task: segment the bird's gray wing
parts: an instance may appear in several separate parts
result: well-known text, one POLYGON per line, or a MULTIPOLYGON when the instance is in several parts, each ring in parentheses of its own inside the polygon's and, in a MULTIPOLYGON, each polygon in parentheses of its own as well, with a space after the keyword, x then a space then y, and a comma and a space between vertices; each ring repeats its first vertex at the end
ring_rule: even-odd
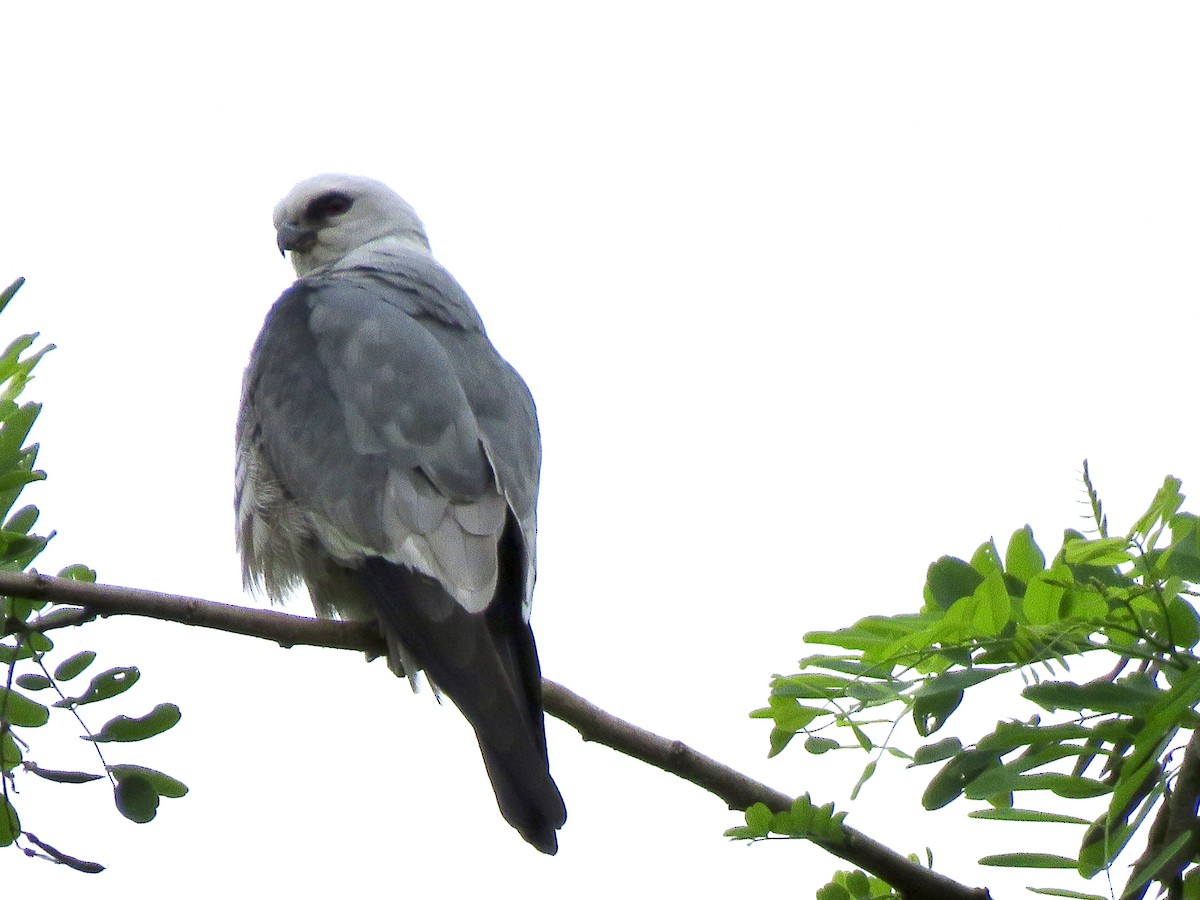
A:
POLYGON ((299 281, 273 308, 253 356, 246 397, 253 404, 259 444, 270 468, 308 517, 313 535, 331 556, 346 563, 373 554, 436 577, 470 611, 480 611, 491 601, 496 579, 495 548, 505 524, 505 502, 485 450, 481 430, 453 365, 443 348, 417 320, 387 301, 378 285, 364 280, 318 278, 299 281))
POLYGON ((528 618, 534 580, 536 537, 536 506, 541 458, 538 422, 533 398, 523 379, 495 350, 471 301, 455 280, 427 254, 402 248, 374 256, 375 267, 349 273, 379 284, 387 300, 417 320, 440 344, 464 391, 479 428, 482 441, 506 501, 520 524, 529 562, 524 611, 528 618))

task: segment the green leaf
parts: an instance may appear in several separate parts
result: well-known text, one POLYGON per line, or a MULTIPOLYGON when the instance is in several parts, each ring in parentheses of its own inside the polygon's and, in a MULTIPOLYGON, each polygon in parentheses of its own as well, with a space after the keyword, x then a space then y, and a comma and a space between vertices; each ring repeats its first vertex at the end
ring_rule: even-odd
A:
POLYGON ((872 616, 861 619, 850 627, 831 632, 819 631, 811 631, 804 634, 803 638, 807 644, 820 645, 832 645, 851 650, 868 651, 889 644, 902 636, 910 633, 913 629, 912 621, 922 617, 900 616, 872 616))
POLYGON ((31 631, 26 636, 26 642, 35 653, 42 654, 48 653, 52 650, 54 645, 50 638, 38 631, 31 631))
POLYGON ((828 700, 843 697, 848 684, 853 683, 851 679, 820 673, 805 673, 789 676, 779 676, 772 680, 771 691, 774 696, 795 698, 828 700))
POLYGON ((1085 739, 1093 735, 1095 730, 1073 723, 1049 726, 1031 725, 1022 723, 1000 722, 993 733, 982 738, 978 743, 980 749, 998 755, 1020 747, 1033 744, 1058 743, 1078 739, 1085 739))
POLYGON ((816 654, 802 658, 799 662, 800 669, 815 668, 822 668, 856 677, 873 677, 877 678, 886 677, 889 673, 880 670, 878 666, 869 665, 854 657, 842 656, 833 656, 822 654, 816 654))
POLYGON ((1056 869, 1076 869, 1076 860, 1067 857, 1044 853, 1023 853, 1019 852, 984 857, 979 860, 980 865, 1000 867, 1010 867, 1056 869))
POLYGON ((1069 898, 1069 900, 1111 900, 1110 897, 1085 893, 1063 889, 1049 888, 1026 888, 1033 893, 1064 898, 1069 898))
POLYGON ((969 817, 978 819, 1012 821, 1035 823, 1053 823, 1079 825, 1091 825, 1090 820, 1072 816, 1025 809, 1007 808, 992 809, 968 812, 969 817))
MULTIPOLYGON (((1099 628, 1108 615, 1108 605, 1105 595, 1090 584, 1079 583, 1092 578, 1098 578, 1098 573, 1113 571, 1091 567, 1080 567, 1073 572, 1073 578, 1080 579, 1065 591, 1065 612, 1064 617, 1068 616, 1083 621, 1094 622, 1099 628)), ((1110 631, 1109 638, 1114 637, 1110 631)))
POLYGON ((845 723, 850 728, 861 748, 870 753, 875 747, 874 743, 867 734, 864 729, 851 719, 847 718, 845 723))
POLYGON ((41 471, 22 470, 12 470, 0 475, 0 492, 9 491, 10 493, 8 502, 10 506, 19 494, 19 489, 31 483, 45 480, 45 473, 41 471))
MULTIPOLYGON (((0 465, 6 470, 18 469, 25 453, 25 440, 42 410, 42 403, 26 403, 0 421, 0 465)), ((13 471, 12 475, 25 475, 22 473, 13 471)))
POLYGON ((104 871, 105 867, 98 863, 80 859, 63 852, 29 832, 25 832, 25 836, 28 841, 57 863, 65 865, 76 871, 87 874, 97 874, 104 871))
POLYGON ((89 649, 73 655, 58 665, 54 672, 54 678, 59 681, 68 681, 76 677, 92 664, 97 654, 89 649))
POLYGON ((36 652, 29 646, 28 642, 22 641, 18 647, 7 643, 0 643, 0 664, 10 665, 15 661, 27 659, 31 658, 36 652))
POLYGON ((1174 547, 1162 559, 1162 572, 1167 576, 1176 576, 1193 583, 1200 582, 1200 556, 1189 548, 1174 547))
POLYGON ((983 798, 995 809, 1011 809, 1013 804, 1014 795, 1012 791, 1005 791, 983 798))
POLYGON ((31 402, 23 405, 6 417, 0 425, 0 464, 9 459, 8 467, 12 466, 19 457, 29 433, 41 410, 41 404, 31 402))
POLYGON ((1180 491, 1182 482, 1177 478, 1167 476, 1147 511, 1139 519, 1134 525, 1131 531, 1131 535, 1141 535, 1148 538, 1157 522, 1166 521, 1172 518, 1179 509, 1184 499, 1180 491))
POLYGON ((45 725, 49 718, 49 709, 42 704, 32 700, 15 691, 0 687, 0 718, 14 726, 21 727, 39 727, 45 725))
POLYGON ((860 870, 855 870, 848 873, 845 880, 845 886, 855 900, 868 900, 871 896, 871 885, 865 873, 860 870))
POLYGON ((816 755, 822 754, 828 751, 837 749, 841 746, 837 741, 832 739, 814 736, 808 738, 805 742, 805 749, 808 753, 816 755))
POLYGON ((998 568, 989 572, 982 583, 977 587, 972 596, 975 606, 970 621, 978 634, 990 637, 999 636, 1011 619, 1012 603, 1002 574, 998 568))
POLYGON ((946 610, 962 597, 970 597, 984 578, 965 561, 954 557, 944 556, 928 567, 925 591, 925 600, 940 609, 946 610))
POLYGON ((770 826, 770 832, 776 834, 791 835, 794 831, 792 819, 789 811, 782 811, 773 813, 770 826))
POLYGON ((172 703, 164 703, 158 705, 149 713, 139 718, 131 718, 121 715, 109 720, 98 733, 89 739, 97 742, 130 742, 144 740, 162 733, 177 724, 181 717, 180 709, 172 703))
POLYGON ((1112 787, 1107 783, 1084 777, 1055 773, 1041 773, 1037 774, 1017 776, 1013 790, 1049 790, 1059 796, 1069 799, 1084 799, 1101 796, 1112 792, 1112 787))
POLYGON ((7 796, 0 794, 0 847, 11 845, 21 833, 20 821, 16 811, 7 796))
POLYGON ((1200 900, 1200 869, 1194 868, 1183 877, 1183 900, 1200 900))
POLYGON ((58 783, 78 784, 85 783, 101 779, 104 775, 99 775, 74 771, 66 771, 45 769, 32 763, 28 763, 23 767, 30 773, 47 780, 58 783))
POLYGON ((17 685, 25 689, 35 691, 47 689, 53 686, 53 681, 42 674, 34 673, 29 673, 18 676, 16 680, 17 685))
POLYGON ((1169 601, 1167 608, 1167 620, 1169 637, 1173 645, 1181 649, 1187 650, 1193 648, 1200 640, 1200 617, 1191 603, 1186 601, 1182 597, 1176 596, 1169 601))
POLYGON ((63 701, 59 701, 59 705, 83 705, 105 700, 123 693, 133 687, 140 677, 140 671, 135 667, 115 667, 98 674, 92 678, 88 688, 81 696, 63 701))
POLYGON ((1034 577, 1042 573, 1045 568, 1045 556, 1035 542, 1032 529, 1028 524, 1013 534, 1008 545, 1005 558, 1005 571, 1023 582, 1027 583, 1034 577))
POLYGON ((986 578, 994 573, 999 575, 1003 570, 994 540, 990 540, 979 546, 970 561, 971 567, 986 578))
MULTIPOLYGON (((9 595, 3 599, 3 606, 7 613, 7 617, 26 622, 34 612, 39 611, 48 605, 50 601, 42 600, 36 600, 9 595)), ((47 637, 41 632, 35 630, 25 632, 25 641, 37 652, 46 652, 42 645, 51 643, 47 637)), ((16 560, 10 555, 0 554, 0 570, 9 571, 15 571, 23 569, 26 564, 24 560, 16 560)), ((3 537, 0 533, 0 543, 3 543, 3 537)))
POLYGON ((926 744, 915 751, 912 764, 916 766, 929 764, 947 759, 961 752, 963 748, 961 741, 956 737, 949 737, 931 744, 926 744))
POLYGON ((764 804, 760 802, 752 805, 745 812, 746 825, 754 837, 765 837, 769 834, 771 821, 773 815, 770 809, 764 804))
POLYGON ((852 789, 850 797, 851 800, 857 799, 859 793, 865 784, 876 773, 877 762, 873 758, 865 767, 857 782, 852 789))
POLYGON ((1158 690, 1143 682, 1133 683, 1090 683, 1082 685, 1071 682, 1048 682, 1025 687, 1021 695, 1043 708, 1052 711, 1063 709, 1082 711, 1089 710, 1101 713, 1111 713, 1139 717, 1147 715, 1153 706, 1166 692, 1158 690))
POLYGON ((0 476, 0 491, 9 491, 7 500, 10 507, 20 494, 19 488, 32 484, 36 481, 46 481, 46 473, 40 471, 32 472, 28 469, 11 469, 0 476))
POLYGON ((917 732, 921 737, 927 737, 939 730, 961 703, 963 696, 963 690, 951 690, 949 691, 939 691, 929 694, 915 697, 912 709, 912 715, 917 732))
MULTIPOLYGON (((76 626, 82 624, 80 613, 83 611, 78 608, 68 606, 56 605, 52 609, 40 613, 33 625, 40 630, 46 631, 69 626, 76 626)), ((95 618, 96 613, 87 613, 91 618, 95 618)))
POLYGON ((11 516, 3 526, 4 531, 22 534, 27 534, 36 522, 40 513, 35 505, 27 505, 11 516))
MULTIPOLYGON (((22 570, 47 546, 49 538, 33 535, 29 536, 15 534, 8 532, 0 532, 0 558, 13 569, 22 570)), ((47 601, 32 601, 34 609, 39 609, 47 605, 47 601)))
POLYGON ((20 747, 9 729, 4 729, 0 734, 0 772, 9 772, 22 762, 23 757, 20 747))
POLYGON ((1071 540, 1066 542, 1063 549, 1067 565, 1084 565, 1100 567, 1112 567, 1128 561, 1133 558, 1128 549, 1129 545, 1128 538, 1104 538, 1093 540, 1071 540))
POLYGON ((794 799, 791 808, 791 814, 793 826, 798 834, 804 834, 808 833, 815 811, 809 794, 806 793, 794 799))
POLYGON ((768 700, 768 708, 751 712, 751 718, 769 718, 774 720, 776 727, 782 730, 793 732, 798 731, 804 728, 820 715, 830 715, 828 711, 802 705, 795 698, 773 695, 768 700))
POLYGON ((6 307, 25 282, 24 277, 19 277, 2 292, 0 292, 0 312, 6 307))
POLYGON ((1074 579, 1066 565, 1056 564, 1052 570, 1035 575, 1027 584, 1022 608, 1029 623, 1034 626, 1055 624, 1061 620, 1062 599, 1065 593, 1064 583, 1068 583, 1074 579))
POLYGON ((845 886, 831 882, 818 889, 815 894, 816 900, 854 900, 845 886))
POLYGON ((96 571, 83 564, 74 564, 64 568, 57 573, 57 577, 85 583, 95 583, 97 579, 97 575, 96 571))
POLYGON ((901 697, 899 691, 889 683, 883 682, 864 681, 860 680, 850 683, 846 688, 846 695, 865 704, 873 705, 895 701, 901 697))
MULTIPOLYGON (((998 764, 990 767, 969 783, 965 785, 963 793, 970 799, 979 800, 989 800, 994 797, 1003 797, 1007 799, 1016 788, 1019 780, 1019 772, 1011 765, 998 764)), ((1010 806, 1009 802, 1003 802, 1001 806, 1010 806)))
POLYGON ((765 709, 757 710, 750 714, 752 718, 770 718, 774 720, 775 726, 771 733, 772 756, 781 751, 797 732, 804 730, 813 720, 820 716, 832 716, 832 710, 825 710, 804 706, 793 698, 772 696, 768 700, 769 706, 765 709))
POLYGON ((815 835, 823 841, 841 843, 845 840, 844 823, 847 812, 834 812, 834 804, 830 802, 820 807, 814 814, 813 823, 815 835))
POLYGON ((0 380, 13 380, 14 384, 5 392, 4 397, 13 409, 17 409, 17 404, 11 401, 20 393, 20 389, 39 359, 49 348, 39 350, 30 359, 20 360, 20 355, 33 346, 37 338, 37 331, 32 334, 14 338, 0 358, 0 380))
POLYGON ((125 780, 131 777, 136 776, 146 779, 160 796, 170 798, 181 798, 189 792, 185 784, 170 776, 156 770, 136 765, 122 764, 110 766, 108 770, 119 781, 125 780))
POLYGON ((769 748, 768 758, 773 758, 784 750, 795 736, 798 732, 791 730, 786 730, 774 727, 769 736, 769 748))
POLYGON ((138 775, 132 775, 127 778, 119 781, 114 792, 116 806, 123 816, 137 823, 148 823, 155 818, 159 802, 159 796, 150 781, 138 775))
POLYGON ((976 667, 955 670, 931 677, 912 695, 915 697, 927 697, 943 693, 959 693, 982 682, 1011 671, 1017 667, 1010 665, 992 668, 976 667))
POLYGON ((925 809, 930 810, 942 808, 961 795, 967 786, 989 768, 1000 765, 999 755, 975 751, 967 751, 952 758, 931 780, 922 797, 922 803, 925 809))

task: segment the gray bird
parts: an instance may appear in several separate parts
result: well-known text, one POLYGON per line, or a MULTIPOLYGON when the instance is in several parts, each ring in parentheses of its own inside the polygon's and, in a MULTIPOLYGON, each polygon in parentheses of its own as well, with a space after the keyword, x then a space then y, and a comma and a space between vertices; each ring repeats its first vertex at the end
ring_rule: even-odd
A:
POLYGON ((303 581, 320 616, 378 622, 389 644, 389 666, 412 680, 423 669, 435 689, 450 697, 473 726, 501 813, 525 840, 552 855, 567 812, 548 767, 538 658, 529 618, 535 575, 536 505, 540 465, 540 440, 533 398, 521 377, 496 351, 472 302, 451 275, 434 260, 422 223, 408 204, 382 183, 357 176, 323 175, 299 183, 274 210, 278 247, 290 254, 298 279, 270 308, 245 374, 236 437, 237 536, 246 584, 278 602, 303 581))

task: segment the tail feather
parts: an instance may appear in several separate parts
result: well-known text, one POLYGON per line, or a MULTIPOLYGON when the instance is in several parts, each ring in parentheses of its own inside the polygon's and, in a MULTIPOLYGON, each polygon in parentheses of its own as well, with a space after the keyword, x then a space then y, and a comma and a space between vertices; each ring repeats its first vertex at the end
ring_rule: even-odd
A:
POLYGON ((396 640, 418 666, 423 668, 432 684, 452 700, 474 728, 501 813, 525 840, 546 854, 557 852, 556 830, 566 822, 565 804, 549 772, 542 707, 540 669, 531 629, 521 618, 519 597, 508 598, 502 590, 487 611, 469 614, 434 579, 380 558, 368 558, 359 570, 390 643, 396 640))
POLYGON ((565 823, 566 811, 562 798, 547 771, 543 784, 535 784, 543 779, 530 778, 531 761, 517 754, 494 750, 480 737, 479 744, 484 763, 495 794, 498 806, 504 818, 529 843, 543 853, 553 855, 558 851, 557 830, 565 823))

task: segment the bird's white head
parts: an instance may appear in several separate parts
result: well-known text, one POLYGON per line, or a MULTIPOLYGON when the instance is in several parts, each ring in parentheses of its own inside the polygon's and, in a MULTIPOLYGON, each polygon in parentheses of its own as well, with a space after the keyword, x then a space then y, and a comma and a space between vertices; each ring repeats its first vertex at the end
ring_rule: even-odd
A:
POLYGON ((319 268, 335 264, 357 250, 372 242, 389 239, 429 249, 429 243, 423 225, 410 205, 383 183, 369 178, 340 174, 323 174, 301 181, 276 206, 273 216, 279 250, 291 253, 291 260, 297 275, 302 277, 319 268))

